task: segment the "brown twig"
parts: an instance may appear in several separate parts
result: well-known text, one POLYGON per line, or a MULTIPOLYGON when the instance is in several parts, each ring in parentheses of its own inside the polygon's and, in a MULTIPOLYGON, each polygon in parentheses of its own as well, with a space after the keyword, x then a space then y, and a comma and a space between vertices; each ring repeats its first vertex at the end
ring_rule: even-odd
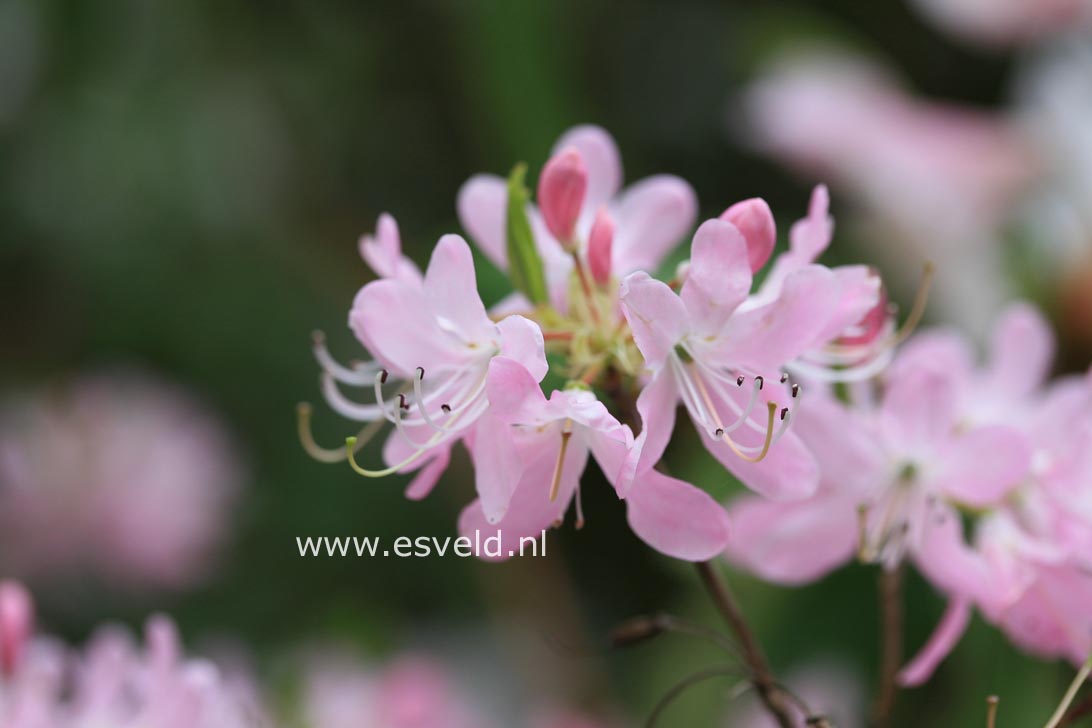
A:
POLYGON ((706 589, 738 641, 744 662, 748 669, 759 696, 767 710, 782 728, 792 728, 794 721, 784 694, 777 686, 766 658, 761 648, 729 590, 725 582, 711 562, 698 562, 696 567, 706 589))
POLYGON ((901 564, 893 569, 881 569, 879 580, 879 602, 881 618, 881 653, 880 680, 877 695, 873 706, 872 725, 876 728, 884 728, 889 725, 893 714, 898 690, 897 677, 902 660, 902 639, 903 617, 902 592, 903 568, 901 564))

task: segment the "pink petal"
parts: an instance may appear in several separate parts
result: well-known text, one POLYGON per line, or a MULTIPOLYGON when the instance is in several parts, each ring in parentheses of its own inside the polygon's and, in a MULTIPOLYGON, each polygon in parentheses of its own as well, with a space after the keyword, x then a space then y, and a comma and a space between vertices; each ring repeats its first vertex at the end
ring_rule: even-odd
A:
POLYGON ((669 556, 688 561, 704 561, 712 558, 723 550, 729 539, 729 522, 723 508, 708 494, 688 483, 665 475, 655 470, 649 470, 636 479, 626 497, 628 523, 636 534, 652 547, 669 556))
POLYGON ((399 376, 408 378, 418 367, 457 366, 464 360, 447 345, 448 338, 438 327, 420 287, 409 285, 397 279, 383 279, 366 284, 355 298, 349 317, 349 325, 361 343, 385 366, 399 376))
POLYGON ((480 174, 470 178, 459 190, 457 200, 457 212, 461 225, 482 252, 502 271, 507 270, 506 238, 507 188, 505 180, 495 175, 480 174))
POLYGON ((824 481, 835 485, 841 491, 863 500, 881 483, 890 465, 877 436, 868 419, 857 410, 850 409, 829 395, 819 392, 810 395, 805 386, 804 398, 796 411, 791 429, 804 443, 813 454, 823 475, 824 481))
POLYGON ((747 495, 733 503, 728 512, 735 529, 725 553, 729 560, 768 581, 789 585, 806 584, 820 578, 852 559, 858 540, 857 517, 854 501, 830 492, 821 493, 804 501, 781 503, 747 495))
POLYGON ((700 226, 693 239, 689 269, 680 296, 685 305, 693 331, 700 335, 715 335, 720 333, 728 319, 749 294, 752 278, 748 258, 747 243, 741 233, 733 224, 719 220, 708 220, 700 226))
POLYGON ((1008 307, 995 327, 992 338, 989 377, 992 385, 1008 393, 1013 399, 1030 394, 1042 384, 1049 374, 1054 359, 1055 341, 1052 329, 1041 313, 1030 304, 1018 303, 1008 307))
POLYGON ((901 373, 900 377, 889 377, 889 385, 881 405, 880 420, 881 429, 891 452, 903 454, 908 460, 930 460, 936 450, 952 433, 956 424, 955 399, 955 387, 951 380, 933 371, 920 369, 901 373))
POLYGON ((961 638, 969 623, 972 611, 970 602, 964 599, 953 599, 949 604, 935 631, 921 651, 899 672, 898 681, 903 687, 915 687, 924 683, 930 678, 937 667, 954 648, 961 638))
POLYGON ((962 520, 959 514, 951 506, 939 505, 930 512, 923 512, 920 535, 913 547, 913 560, 919 571, 940 590, 952 596, 960 596, 982 603, 991 601, 995 591, 994 573, 986 559, 979 551, 968 545, 964 537, 962 520))
POLYGON ((939 456, 938 471, 933 477, 937 487, 959 502, 975 507, 996 505, 1029 474, 1031 462, 1031 447, 1026 437, 1016 429, 1003 426, 987 426, 978 428, 952 439, 939 456))
POLYGON ((382 213, 378 218, 375 234, 362 236, 359 242, 359 250, 362 257, 377 276, 384 278, 399 278, 409 283, 419 283, 421 279, 420 272, 414 263, 402 254, 400 235, 396 220, 388 213, 382 213))
POLYGON ((512 427, 489 411, 476 422, 472 452, 475 475, 475 483, 484 516, 490 524, 496 524, 505 516, 523 471, 523 464, 513 437, 512 427))
POLYGON ((539 325, 522 316, 510 315, 496 324, 500 334, 500 354, 519 363, 528 370, 536 382, 541 381, 548 371, 548 364, 545 356, 543 335, 539 325))
POLYGON ((499 534, 501 541, 501 554, 495 558, 501 560, 509 558, 511 552, 519 553, 520 537, 539 537, 542 531, 551 529, 555 522, 563 518, 587 462, 588 452, 575 440, 570 444, 563 468, 558 497, 553 502, 548 498, 560 445, 560 435, 556 432, 550 447, 543 447, 537 456, 528 461, 503 519, 495 524, 488 521, 480 501, 473 502, 462 513, 459 520, 459 533, 473 539, 477 531, 481 541, 499 534))
POLYGON ((636 475, 650 469, 658 463, 667 447, 674 428, 679 397, 676 381, 668 367, 657 372, 641 391, 637 401, 637 409, 641 419, 641 430, 627 456, 619 480, 619 489, 627 493, 636 475))
POLYGON ((760 270, 768 261, 776 243, 776 225, 768 204, 762 198, 752 198, 734 204, 721 214, 720 219, 731 223, 739 229, 746 241, 749 266, 752 273, 760 270))
MULTIPOLYGON (((714 438, 711 433, 702 432, 702 441, 706 448, 725 468, 739 479, 744 485, 770 499, 778 501, 791 501, 809 497, 817 491, 819 480, 819 468, 812 453, 790 429, 778 442, 771 447, 766 457, 758 463, 749 462, 739 457, 724 443, 714 438)), ((764 436, 744 426, 732 434, 733 439, 744 446, 760 446, 764 436)), ((722 420, 727 414, 726 409, 722 414, 722 420)))
MULTIPOLYGON (((478 292, 472 253, 466 242, 458 235, 446 235, 441 237, 432 254, 425 276, 424 289, 429 297, 441 328, 458 334, 463 340, 481 345, 491 343, 495 336, 495 326, 489 318, 478 292)), ((386 315, 393 319, 398 320, 402 312, 392 316, 393 311, 387 311, 386 315)))
POLYGON ((620 156, 616 145, 610 134, 600 127, 592 125, 581 125, 570 129, 560 138, 553 148, 552 156, 568 148, 575 148, 583 160, 587 173, 587 188, 584 208, 593 212, 613 197, 621 187, 622 171, 620 156))
POLYGON ((658 175, 640 181, 628 187, 612 210, 616 224, 612 268, 617 275, 622 276, 637 270, 656 271, 666 257, 684 238, 692 228, 697 216, 697 198, 692 188, 684 180, 668 175, 658 175))
POLYGON ((523 365, 516 361, 503 356, 497 356, 492 359, 489 365, 486 387, 492 416, 498 420, 510 424, 533 424, 541 417, 547 401, 538 383, 532 375, 523 365))
POLYGON ((833 234, 833 220, 829 214, 829 193, 825 185, 817 185, 811 195, 807 217, 795 222, 790 231, 790 250, 810 262, 814 261, 829 247, 833 234))
POLYGON ((817 344, 824 343, 817 340, 836 311, 840 301, 840 286, 834 274, 828 269, 818 266, 808 266, 793 272, 786 277, 779 296, 774 302, 760 307, 738 312, 728 321, 723 334, 725 356, 730 356, 733 362, 760 371, 776 370, 817 344))
POLYGON ((410 500, 421 500, 428 496, 434 488, 450 463, 451 451, 451 444, 435 448, 435 453, 418 471, 407 487, 404 494, 410 500))
MULTIPOLYGON (((816 337, 819 342, 823 343, 839 338, 851 328, 860 325, 867 325, 868 332, 873 340, 880 331, 888 316, 885 302, 881 301, 882 286, 880 278, 871 268, 861 265, 843 266, 832 269, 839 286, 839 303, 831 318, 820 334, 816 337)), ((867 343, 869 339, 860 343, 867 343)))
POLYGON ((622 282, 619 293, 624 314, 633 332, 635 341, 645 359, 647 367, 657 370, 690 329, 686 307, 676 294, 664 283, 652 278, 646 272, 638 272, 630 275, 622 282))

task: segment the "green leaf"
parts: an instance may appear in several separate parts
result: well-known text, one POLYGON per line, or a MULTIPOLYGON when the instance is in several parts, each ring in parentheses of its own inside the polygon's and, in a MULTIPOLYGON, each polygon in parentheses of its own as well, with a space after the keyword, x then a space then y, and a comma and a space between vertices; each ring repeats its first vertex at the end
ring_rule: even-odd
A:
POLYGON ((512 171, 508 179, 508 197, 506 227, 506 245, 510 276, 516 288, 530 299, 533 304, 538 305, 546 304, 548 300, 543 264, 537 249, 526 210, 529 197, 529 193, 524 181, 526 173, 526 165, 520 162, 512 171))

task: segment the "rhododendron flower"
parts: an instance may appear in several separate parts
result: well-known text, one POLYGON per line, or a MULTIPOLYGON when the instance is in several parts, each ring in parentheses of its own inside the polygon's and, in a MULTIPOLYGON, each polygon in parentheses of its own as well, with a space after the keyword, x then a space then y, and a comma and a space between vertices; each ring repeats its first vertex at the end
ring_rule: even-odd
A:
POLYGON ((222 675, 213 663, 184 657, 175 625, 166 617, 154 617, 147 622, 144 648, 139 647, 122 629, 104 629, 79 653, 71 652, 55 640, 44 637, 31 637, 33 612, 27 593, 18 585, 7 581, 0 585, 0 653, 13 658, 5 662, 0 685, 0 722, 7 728, 87 728, 91 726, 109 726, 113 728, 257 728, 268 724, 259 706, 244 691, 222 675))
POLYGON ((62 388, 7 401, 0 408, 0 563, 7 572, 40 583, 84 574, 131 587, 185 587, 205 576, 228 524, 232 501, 240 484, 240 470, 222 426, 198 404, 171 386, 132 374, 87 376, 62 388))
MULTIPOLYGON (((696 204, 690 187, 674 177, 657 176, 619 194, 621 167, 613 140, 597 127, 578 127, 564 135, 538 181, 538 208, 529 202, 520 164, 509 179, 473 177, 460 192, 458 206, 464 225, 490 258, 508 272, 516 293, 488 313, 478 295, 471 252, 459 236, 442 237, 423 276, 403 255, 394 219, 381 216, 376 234, 362 239, 361 254, 381 279, 363 286, 353 305, 349 325, 375 361, 346 367, 336 363, 319 338, 316 345, 326 399, 341 414, 370 424, 358 439, 350 439, 348 458, 358 473, 371 477, 420 470, 406 494, 417 499, 429 492, 448 463, 452 446, 461 440, 472 455, 478 499, 464 510, 459 527, 464 534, 494 530, 506 544, 500 554, 513 554, 519 541, 560 523, 573 501, 581 527, 580 480, 591 455, 624 502, 632 529, 657 550, 682 559, 705 560, 722 551, 729 534, 724 512, 700 489, 655 470, 673 430, 675 405, 683 401, 710 448, 731 471, 756 490, 781 499, 806 497, 819 482, 814 459, 790 429, 797 388, 783 371, 795 362, 835 379, 882 365, 892 326, 881 301, 879 280, 864 266, 829 269, 815 263, 832 235, 824 189, 817 190, 808 218, 793 227, 790 251, 778 258, 765 285, 751 296, 752 274, 771 257, 777 230, 767 204, 757 198, 738 203, 697 230, 689 263, 680 269, 681 292, 649 276, 693 221, 696 204), (354 452, 385 421, 394 425, 383 452, 388 468, 366 470, 355 463, 354 452), (375 403, 351 401, 340 386, 372 387, 375 403), (636 398, 642 431, 635 439, 626 416, 636 398), (539 386, 549 372, 562 385, 547 397, 539 386)), ((310 437, 307 406, 301 408, 301 437, 308 450, 321 460, 340 461, 344 454, 319 448, 310 437)))

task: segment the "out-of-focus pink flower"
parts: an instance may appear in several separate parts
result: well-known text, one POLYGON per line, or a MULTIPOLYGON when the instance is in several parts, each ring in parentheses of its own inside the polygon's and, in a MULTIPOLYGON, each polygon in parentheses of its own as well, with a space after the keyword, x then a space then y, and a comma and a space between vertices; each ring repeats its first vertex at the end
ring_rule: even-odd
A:
POLYGON ((483 717, 442 666, 430 658, 413 655, 405 655, 386 665, 369 667, 344 656, 327 656, 318 661, 305 680, 302 707, 304 724, 318 728, 358 728, 362 726, 375 726, 383 728, 487 728, 495 724, 483 717))
POLYGON ((1087 0, 915 0, 915 3, 925 16, 948 32, 976 43, 993 46, 1004 46, 1034 42, 1082 28, 1088 28, 1092 21, 1092 4, 1087 0))
MULTIPOLYGON (((600 208, 605 207, 615 224, 611 254, 611 271, 619 278, 635 270, 654 270, 694 224, 697 212, 697 198, 689 184, 675 176, 658 175, 641 180, 621 191, 622 169, 620 155, 613 139, 606 131, 596 126, 585 125, 572 128, 560 138, 554 148, 554 155, 577 153, 586 171, 587 183, 573 235, 574 241, 582 250, 600 208)), ((490 260, 503 270, 507 269, 505 226, 507 199, 506 181, 498 176, 481 174, 469 179, 459 191, 457 206, 460 220, 465 229, 490 260)), ((572 259, 544 222, 538 209, 532 205, 529 214, 537 245, 545 264, 547 280, 555 305, 564 310, 572 259)))
MULTIPOLYGON (((611 483, 615 483, 633 438, 629 428, 620 424, 592 392, 579 388, 555 390, 547 400, 533 377, 518 363, 500 356, 491 362, 488 389, 498 428, 477 429, 473 448, 480 500, 469 505, 460 519, 460 530, 464 535, 501 533, 501 555, 517 553, 521 537, 533 537, 562 519, 571 502, 576 499, 577 527, 583 526, 579 484, 590 452, 611 483)), ((705 492, 685 482, 658 474, 642 473, 625 494, 630 522, 636 533, 655 548, 680 559, 703 560, 713 557, 723 549, 729 536, 725 511, 705 492)))
MULTIPOLYGON (((268 724, 259 705, 232 687, 211 662, 184 657, 175 625, 165 616, 148 620, 143 649, 120 629, 108 628, 99 632, 84 651, 74 652, 48 637, 36 637, 25 647, 0 682, 0 723, 7 728, 86 728, 90 726, 109 726, 113 728, 259 728, 268 724)), ((8 595, 13 587, 10 583, 0 586, 8 595)))
POLYGON ((222 427, 208 412, 177 390, 137 374, 89 376, 64 388, 6 402, 0 411, 0 559, 5 571, 36 582, 89 573, 123 586, 185 587, 204 576, 229 524, 230 507, 240 483, 240 469, 222 427))
MULTIPOLYGON (((628 462, 625 477, 649 469, 662 455, 674 428, 674 407, 682 401, 709 451, 748 486, 778 501, 809 496, 817 487, 819 473, 811 454, 788 428, 794 409, 778 406, 793 403, 798 390, 787 386, 781 368, 831 341, 875 304, 878 285, 864 279, 868 291, 858 304, 846 305, 859 292, 838 274, 809 260, 774 267, 771 278, 755 296, 751 296, 751 257, 746 237, 735 225, 719 219, 705 222, 695 234, 685 279, 679 292, 639 271, 624 280, 620 292, 624 312, 652 377, 636 402, 643 427, 628 462)), ((752 232, 765 226, 748 225, 752 232)))
POLYGON ((755 146, 793 165, 807 175, 829 178, 860 200, 875 228, 866 236, 875 246, 875 251, 894 272, 912 276, 915 284, 923 260, 934 260, 940 272, 934 288, 934 302, 948 318, 977 333, 986 329, 994 311, 1009 294, 1002 275, 999 234, 1014 201, 1036 172, 1035 156, 1018 129, 1005 118, 950 104, 933 103, 913 98, 879 69, 856 57, 829 55, 788 59, 752 86, 744 99, 755 146))

